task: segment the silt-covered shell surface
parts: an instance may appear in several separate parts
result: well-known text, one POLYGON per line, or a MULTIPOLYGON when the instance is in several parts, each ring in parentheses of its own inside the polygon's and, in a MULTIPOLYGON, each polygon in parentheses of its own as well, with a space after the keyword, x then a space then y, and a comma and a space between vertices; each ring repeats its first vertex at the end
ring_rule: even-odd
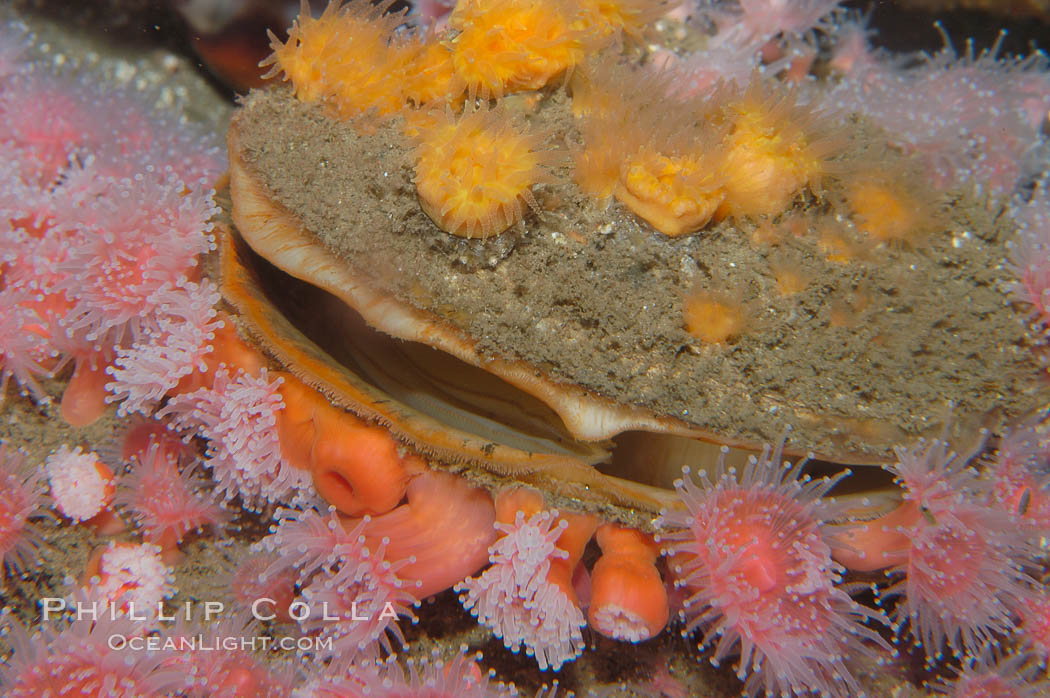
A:
MULTIPOLYGON (((916 245, 872 245, 848 261, 836 260, 823 246, 820 229, 835 224, 850 227, 834 204, 834 182, 823 197, 798 197, 793 209, 769 221, 720 222, 694 235, 673 239, 657 233, 619 204, 592 200, 578 191, 566 164, 555 169, 553 182, 536 187, 541 211, 504 234, 488 240, 463 240, 440 231, 420 209, 415 193, 411 147, 400 119, 362 126, 329 119, 321 107, 295 101, 287 90, 252 92, 235 122, 237 158, 276 205, 300 222, 299 232, 346 268, 358 282, 469 337, 482 364, 489 359, 524 362, 556 384, 574 386, 599 399, 634 406, 677 420, 713 440, 744 446, 774 441, 789 427, 794 451, 815 453, 838 462, 886 461, 893 445, 937 429, 948 420, 975 420, 992 427, 1046 403, 1047 391, 1029 344, 1023 310, 1009 305, 1002 289, 1010 278, 1003 261, 1010 230, 993 206, 955 192, 940 195, 944 228, 916 245), (745 329, 729 343, 705 344, 685 331, 682 301, 699 290, 733 297, 747 311, 745 329), (786 295, 777 286, 777 270, 787 265, 804 280, 804 290, 786 295), (775 230, 776 245, 761 242, 767 230, 775 230)), ((579 141, 565 95, 558 93, 511 102, 536 128, 550 130, 549 147, 566 150, 579 141)), ((846 126, 851 167, 866 158, 894 161, 904 156, 878 144, 878 131, 850 118, 846 126)), ((310 270, 284 269, 309 281, 310 270)))

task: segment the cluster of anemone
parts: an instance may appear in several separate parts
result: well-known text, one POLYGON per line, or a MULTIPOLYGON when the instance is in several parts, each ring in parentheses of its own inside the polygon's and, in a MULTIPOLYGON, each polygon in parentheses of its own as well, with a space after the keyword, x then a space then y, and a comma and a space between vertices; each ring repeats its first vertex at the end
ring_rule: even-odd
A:
POLYGON ((388 116, 408 104, 443 103, 464 97, 500 97, 508 93, 541 88, 579 64, 587 51, 624 33, 639 35, 647 22, 661 14, 662 2, 572 3, 556 0, 542 4, 513 0, 457 3, 442 32, 400 32, 404 13, 390 12, 392 2, 366 6, 333 0, 317 19, 304 10, 284 41, 271 34, 273 53, 263 65, 272 65, 269 77, 281 76, 291 83, 298 98, 324 103, 343 119, 369 113, 388 116))
POLYGON ((271 76, 283 75, 301 100, 321 102, 339 117, 353 119, 364 114, 387 115, 414 107, 433 114, 409 120, 418 142, 416 179, 421 207, 442 230, 466 237, 487 237, 501 233, 524 218, 526 205, 536 210, 532 187, 545 180, 550 152, 542 147, 542 134, 527 135, 507 109, 482 109, 443 118, 443 110, 542 88, 570 74, 595 49, 630 37, 641 38, 644 26, 666 10, 662 2, 572 3, 556 0, 540 4, 518 0, 491 2, 460 2, 442 32, 408 33, 398 30, 402 15, 389 13, 387 4, 372 8, 331 2, 318 19, 303 13, 283 43, 274 36, 271 76))
POLYGON ((233 698, 252 694, 264 698, 286 698, 291 695, 291 682, 287 672, 265 666, 258 659, 242 649, 221 645, 222 638, 238 637, 242 629, 228 622, 212 627, 203 627, 180 620, 173 628, 156 630, 148 646, 138 624, 127 618, 115 619, 101 613, 97 619, 86 616, 71 621, 48 624, 32 637, 18 621, 4 618, 6 637, 14 651, 0 671, 0 676, 6 695, 22 698, 50 695, 93 695, 119 697, 177 695, 195 698, 233 698), (127 646, 136 640, 144 641, 141 650, 129 651, 127 646), (194 646, 211 647, 210 651, 194 651, 194 646))
POLYGON ((892 604, 898 633, 908 633, 930 662, 941 660, 947 651, 956 656, 979 657, 983 648, 1000 643, 999 638, 1013 636, 1029 648, 1041 646, 1044 634, 1037 567, 1037 540, 1046 533, 1046 526, 1029 517, 1027 501, 1045 496, 1045 478, 1041 472, 1048 442, 1030 423, 1005 434, 993 461, 980 474, 968 456, 959 457, 945 440, 921 441, 910 448, 897 448, 898 460, 891 468, 903 490, 903 500, 897 508, 869 522, 855 525, 836 536, 836 558, 852 569, 862 571, 884 570, 894 582, 879 593, 884 604, 892 604))
POLYGON ((709 92, 722 79, 744 84, 750 72, 758 68, 804 83, 824 47, 830 47, 825 60, 831 74, 824 103, 846 112, 860 113, 886 129, 894 145, 919 157, 926 166, 926 174, 942 186, 967 185, 1001 200, 1009 197, 1019 177, 1025 175, 1040 147, 1040 128, 1047 111, 1046 57, 1038 51, 1025 58, 1001 54, 1002 37, 990 48, 976 53, 970 42, 960 55, 945 36, 945 47, 934 55, 896 56, 873 46, 866 18, 839 8, 840 3, 829 0, 782 2, 775 0, 742 0, 738 3, 712 3, 698 9, 699 18, 716 26, 716 33, 698 50, 686 56, 661 55, 663 62, 685 72, 689 77, 681 81, 686 91, 709 92))
POLYGON ((178 690, 183 686, 183 674, 173 668, 165 667, 164 657, 156 653, 137 653, 132 663, 122 653, 111 649, 110 640, 113 636, 135 636, 135 623, 127 619, 113 620, 104 615, 100 620, 83 619, 74 621, 63 627, 45 627, 31 637, 18 622, 6 619, 7 638, 13 648, 12 656, 4 665, 0 674, 6 695, 16 698, 29 698, 45 695, 113 695, 118 696, 157 695, 178 690))
POLYGON ((865 523, 840 524, 841 512, 822 498, 842 477, 816 481, 800 476, 802 463, 782 463, 779 449, 751 459, 741 474, 725 470, 724 455, 714 487, 694 479, 688 470, 676 484, 687 510, 666 512, 658 522, 673 576, 686 595, 680 615, 685 624, 683 634, 704 630, 701 646, 715 644, 713 662, 738 654, 737 670, 746 694, 803 695, 814 689, 830 695, 860 695, 861 687, 841 660, 842 656, 884 656, 888 648, 882 635, 893 629, 901 640, 909 636, 931 665, 950 653, 963 661, 963 672, 932 687, 949 695, 970 695, 980 687, 1006 691, 1000 695, 1036 695, 1041 685, 1036 668, 1045 658, 1047 616, 1044 586, 1038 576, 1037 541, 1047 533, 1046 523, 1029 505, 1045 495, 1047 438, 1040 421, 1033 420, 1005 434, 994 456, 979 472, 969 457, 958 457, 945 440, 921 441, 910 448, 897 448, 897 462, 890 467, 902 488, 903 501, 896 509, 865 523), (847 569, 862 572, 884 570, 890 583, 877 589, 877 598, 894 620, 852 600, 841 583, 847 569), (1017 653, 1001 662, 1002 671, 984 654, 988 647, 1006 647, 1001 638, 1009 638, 1017 653))
POLYGON ((694 94, 680 92, 681 72, 671 69, 623 65, 606 57, 583 66, 573 75, 571 89, 582 143, 574 150, 574 179, 582 191, 598 199, 613 197, 654 229, 670 237, 700 232, 723 220, 766 224, 804 201, 824 203, 842 218, 848 218, 859 240, 828 255, 844 261, 858 257, 858 249, 888 244, 918 248, 943 222, 936 198, 922 182, 924 174, 913 160, 901 159, 874 164, 854 162, 844 131, 833 123, 835 113, 797 87, 779 84, 758 73, 694 94))
POLYGON ((54 508, 64 520, 85 526, 101 535, 115 535, 125 531, 129 522, 141 533, 145 542, 156 547, 169 559, 178 559, 180 545, 188 534, 206 529, 220 530, 228 517, 212 496, 210 484, 196 475, 194 463, 170 443, 176 437, 167 433, 159 423, 161 432, 147 434, 142 442, 141 428, 129 430, 122 440, 121 453, 103 457, 96 453, 62 445, 47 458, 44 464, 54 508))
POLYGON ((43 383, 72 361, 75 369, 62 399, 62 415, 71 423, 82 426, 95 420, 103 409, 105 370, 118 352, 157 330, 158 312, 165 290, 199 276, 198 257, 214 247, 210 220, 216 212, 209 186, 223 165, 221 154, 199 133, 153 111, 142 97, 118 89, 98 90, 86 79, 53 73, 22 56, 1 79, 0 104, 5 195, 0 203, 4 263, 0 277, 0 384, 12 379, 42 405, 52 400, 43 383), (111 114, 123 113, 122 131, 115 130, 111 114))
POLYGON ((282 458, 276 430, 276 415, 284 405, 278 389, 283 381, 281 377, 270 379, 264 368, 257 377, 240 370, 231 378, 228 369, 221 367, 215 371, 212 386, 173 396, 158 413, 159 417, 167 418, 173 426, 190 434, 199 434, 208 440, 206 461, 217 484, 217 488, 227 502, 238 495, 246 505, 258 506, 263 502, 291 499, 294 494, 307 486, 304 472, 291 466, 282 458))

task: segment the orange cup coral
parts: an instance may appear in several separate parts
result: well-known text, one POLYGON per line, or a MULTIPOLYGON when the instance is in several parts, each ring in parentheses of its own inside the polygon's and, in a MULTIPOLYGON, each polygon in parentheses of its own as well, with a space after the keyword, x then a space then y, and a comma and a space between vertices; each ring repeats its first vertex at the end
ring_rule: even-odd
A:
POLYGON ((578 10, 569 0, 466 0, 458 4, 449 21, 450 28, 459 33, 449 41, 458 92, 466 91, 471 101, 479 95, 484 98, 498 98, 509 92, 539 89, 580 62, 584 57, 586 33, 577 25, 578 10))
POLYGON ((281 75, 292 83, 297 99, 310 102, 326 99, 343 119, 372 110, 381 115, 396 113, 405 105, 402 89, 414 52, 411 46, 395 37, 395 32, 405 13, 388 13, 392 0, 375 5, 357 2, 343 7, 342 0, 332 0, 319 18, 312 17, 307 1, 303 0, 299 17, 288 32, 288 40, 283 43, 270 31, 272 55, 261 63, 261 67, 272 66, 264 80, 281 75))
POLYGON ((698 291, 687 297, 684 303, 683 310, 685 328, 690 334, 708 344, 720 344, 740 335, 749 322, 745 305, 729 296, 702 291, 698 291))
POLYGON ((829 170, 828 160, 840 150, 839 140, 833 135, 824 135, 830 131, 819 114, 808 108, 797 104, 795 94, 790 92, 767 93, 757 76, 741 96, 730 99, 724 109, 730 130, 726 143, 727 151, 722 168, 727 178, 727 197, 719 215, 746 216, 771 215, 787 210, 794 196, 806 186, 816 186, 829 170))
POLYGON ((416 40, 408 46, 414 53, 411 68, 405 78, 404 92, 407 99, 417 105, 452 99, 452 85, 454 78, 451 50, 441 39, 439 35, 430 32, 416 40))
POLYGON ((545 167, 551 155, 540 150, 544 135, 527 133, 516 126, 503 107, 466 112, 457 119, 450 111, 434 125, 423 128, 419 135, 415 179, 420 206, 442 230, 464 238, 486 238, 498 235, 523 218, 525 205, 537 210, 531 187, 546 179, 545 167))
POLYGON ((845 198, 859 229, 867 234, 877 243, 903 243, 917 245, 929 234, 943 225, 933 200, 918 193, 924 190, 907 171, 868 171, 857 172, 846 184, 845 198))
POLYGON ((625 164, 615 190, 616 198, 660 232, 673 237, 694 232, 709 222, 724 198, 722 183, 706 162, 689 155, 668 157, 643 148, 625 164))
POLYGON ((585 193, 600 199, 612 195, 655 229, 669 236, 677 236, 695 232, 709 223, 725 199, 724 178, 719 169, 724 157, 721 141, 725 132, 724 126, 708 117, 709 109, 698 100, 681 100, 674 97, 673 87, 665 76, 606 60, 594 63, 573 78, 573 111, 579 115, 584 145, 574 153, 576 182, 585 193))

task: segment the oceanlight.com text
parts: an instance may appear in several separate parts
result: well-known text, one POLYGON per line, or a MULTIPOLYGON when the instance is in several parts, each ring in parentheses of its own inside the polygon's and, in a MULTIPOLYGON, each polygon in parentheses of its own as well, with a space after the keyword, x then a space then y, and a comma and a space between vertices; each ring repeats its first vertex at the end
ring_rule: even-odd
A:
POLYGON ((109 636, 107 642, 110 649, 116 651, 128 650, 133 651, 235 651, 240 650, 250 652, 284 651, 313 652, 332 649, 332 638, 314 637, 224 636, 212 636, 196 635, 172 637, 142 636, 132 636, 116 633, 109 636))

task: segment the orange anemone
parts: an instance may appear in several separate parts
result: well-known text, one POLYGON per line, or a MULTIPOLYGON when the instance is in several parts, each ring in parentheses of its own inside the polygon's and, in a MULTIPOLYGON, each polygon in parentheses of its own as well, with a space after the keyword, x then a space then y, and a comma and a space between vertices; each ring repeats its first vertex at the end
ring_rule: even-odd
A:
POLYGON ((384 513, 394 508, 404 495, 408 479, 404 458, 399 454, 397 443, 386 429, 368 424, 351 414, 330 404, 327 398, 289 374, 281 374, 284 380, 279 388, 286 407, 278 413, 277 427, 283 456, 291 465, 311 471, 315 487, 320 495, 344 514, 355 516, 384 513))
MULTIPOLYGON (((365 525, 364 534, 371 549, 377 549, 383 539, 387 539, 386 557, 392 560, 409 560, 397 570, 400 577, 408 582, 419 582, 411 592, 421 600, 444 590, 476 572, 488 562, 488 549, 496 537, 493 499, 486 490, 471 485, 462 477, 427 469, 419 460, 415 465, 420 472, 409 482, 406 492, 407 503, 374 518, 365 525)), ((349 531, 355 522, 348 520, 343 524, 349 531)))
POLYGON ((669 603, 665 585, 655 565, 660 555, 659 548, 650 536, 636 530, 612 524, 603 524, 597 530, 597 541, 603 553, 592 569, 592 594, 588 617, 591 627, 613 639, 637 642, 651 638, 663 631, 669 617, 669 603))

